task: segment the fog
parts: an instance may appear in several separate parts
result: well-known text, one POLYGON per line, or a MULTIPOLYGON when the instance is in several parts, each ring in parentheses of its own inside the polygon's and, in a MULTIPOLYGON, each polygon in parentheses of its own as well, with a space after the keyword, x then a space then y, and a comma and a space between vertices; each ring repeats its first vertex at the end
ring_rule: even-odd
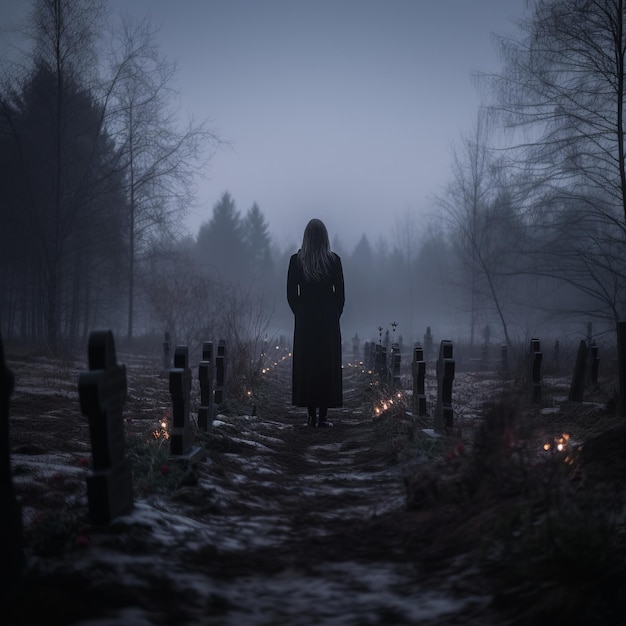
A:
MULTIPOLYGON (((524 0, 432 3, 399 0, 389 3, 362 0, 295 2, 286 0, 210 2, 108 1, 109 18, 93 50, 88 37, 72 39, 67 88, 61 99, 76 126, 64 145, 55 145, 55 123, 42 101, 58 102, 46 67, 33 65, 28 42, 10 29, 1 34, 6 73, 26 104, 10 97, 6 115, 33 170, 21 168, 14 145, 4 145, 7 202, 3 265, 2 331, 9 337, 84 340, 93 325, 106 325, 127 336, 176 330, 182 340, 195 342, 227 332, 237 311, 248 318, 235 320, 254 334, 290 336, 292 320, 284 297, 288 257, 298 249, 305 225, 314 216, 326 222, 333 248, 344 261, 347 301, 342 325, 347 346, 356 333, 364 341, 377 339, 397 322, 397 335, 408 343, 421 340, 428 325, 437 339, 452 338, 478 346, 486 332, 493 343, 523 344, 536 335, 578 338, 585 333, 588 314, 599 313, 598 299, 554 280, 531 270, 546 239, 525 237, 524 207, 491 191, 480 232, 489 234, 483 248, 468 254, 468 237, 459 235, 466 223, 441 199, 454 174, 452 157, 477 119, 481 101, 472 73, 500 70, 491 33, 507 34, 524 12, 524 0), (152 34, 125 42, 146 44, 135 60, 117 61, 107 50, 122 54, 121 37, 106 40, 121 12, 152 34), (152 91, 141 106, 130 105, 139 83, 131 72, 137 72, 152 91), (522 264, 520 252, 507 255, 523 240, 536 247, 522 264), (141 142, 135 145, 130 118, 143 120, 141 142), (47 165, 61 153, 66 171, 57 176, 47 165), (215 221, 215 209, 228 196, 226 222, 215 221), (181 154, 166 142, 180 137, 181 154), (130 158, 141 151, 130 177, 130 158), (90 53, 99 60, 95 67, 86 65, 90 53), (502 221, 496 228, 489 221, 496 213, 502 221)), ((7 26, 25 18, 28 4, 11 0, 2 9, 7 26)), ((89 27, 90 14, 75 21, 77 29, 89 27)), ((587 236, 571 228, 574 244, 587 236)), ((567 256, 571 276, 578 270, 567 256)))

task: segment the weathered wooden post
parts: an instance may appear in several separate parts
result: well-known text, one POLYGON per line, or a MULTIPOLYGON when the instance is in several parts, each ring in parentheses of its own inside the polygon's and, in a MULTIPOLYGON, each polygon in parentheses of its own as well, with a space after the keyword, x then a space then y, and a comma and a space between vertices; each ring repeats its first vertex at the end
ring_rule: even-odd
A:
POLYGON ((216 376, 215 396, 214 397, 216 405, 220 405, 224 400, 224 390, 226 366, 226 344, 225 340, 221 339, 218 342, 217 353, 215 362, 216 376))
POLYGON ((214 375, 213 354, 213 343, 209 341, 203 343, 202 356, 202 360, 199 364, 199 371, 198 375, 200 387, 200 406, 198 412, 198 426, 201 431, 206 431, 211 428, 213 420, 213 379, 214 375))
POLYGON ((413 412, 415 416, 420 417, 427 415, 427 404, 425 392, 425 379, 426 365, 423 354, 423 349, 418 342, 414 348, 412 367, 413 385, 413 412))
POLYGON ((449 432, 453 427, 452 388, 455 372, 455 362, 453 356, 453 345, 451 341, 447 340, 442 340, 440 344, 440 350, 436 368, 438 384, 437 403, 434 419, 434 430, 439 433, 449 432))
POLYGON ((530 358, 530 380, 532 387, 532 403, 540 403, 542 398, 542 362, 543 354, 540 348, 540 340, 536 338, 531 339, 530 358))
POLYGON ((21 506, 16 497, 11 475, 9 433, 9 419, 10 399, 14 386, 14 378, 12 372, 5 365, 2 337, 0 335, 0 598, 4 597, 17 582, 21 578, 25 562, 22 514, 21 506))
POLYGON ((88 344, 88 355, 89 371, 80 374, 78 383, 81 411, 88 418, 92 451, 92 473, 87 478, 89 517, 93 524, 107 524, 115 518, 130 512, 133 506, 131 463, 125 454, 124 437, 123 407, 127 394, 126 367, 117 363, 113 331, 92 331, 88 344))

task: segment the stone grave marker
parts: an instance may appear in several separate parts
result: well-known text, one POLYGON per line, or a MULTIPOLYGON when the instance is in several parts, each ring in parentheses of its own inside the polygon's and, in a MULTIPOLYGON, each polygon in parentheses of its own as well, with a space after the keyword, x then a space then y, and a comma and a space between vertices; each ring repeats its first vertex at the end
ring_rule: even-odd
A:
POLYGON ((21 577, 25 565, 24 544, 21 505, 16 497, 12 480, 10 460, 9 425, 10 396, 14 387, 14 378, 12 372, 5 366, 3 342, 0 335, 0 598, 6 596, 21 577))
POLYGON ((587 366, 588 348, 585 340, 581 340, 579 344, 574 370, 570 387, 568 398, 569 401, 578 402, 582 402, 583 400, 586 383, 587 366))
POLYGON ((420 417, 427 415, 427 404, 425 392, 425 381, 426 365, 423 354, 423 349, 420 344, 415 344, 412 365, 413 387, 413 412, 415 416, 420 417))
POLYGON ((221 339, 218 342, 217 352, 215 364, 216 374, 216 383, 214 399, 216 405, 220 405, 224 400, 224 391, 226 367, 226 344, 225 340, 221 339))
POLYGON ((536 338, 531 339, 530 358, 530 380, 532 388, 532 403, 540 403, 542 398, 542 364, 543 354, 540 347, 540 340, 536 338))
POLYGON ((453 356, 453 345, 451 341, 447 340, 442 340, 440 344, 439 356, 436 367, 438 385, 437 402, 434 419, 434 430, 438 433, 442 433, 449 432, 453 427, 452 388, 455 372, 455 362, 453 356))
POLYGON ((203 343, 202 356, 202 360, 199 365, 199 371, 198 375, 200 387, 200 406, 198 412, 198 426, 200 430, 205 432, 211 428, 213 420, 213 379, 214 375, 213 354, 213 343, 209 341, 203 343))
POLYGON ((88 344, 88 359, 89 371, 80 374, 78 383, 81 411, 88 418, 92 451, 92 472, 87 478, 89 517, 93 524, 107 524, 117 517, 129 513, 133 507, 131 464, 125 454, 124 435, 124 425, 122 411, 127 394, 126 366, 117 364, 114 337, 111 330, 91 332, 88 344))

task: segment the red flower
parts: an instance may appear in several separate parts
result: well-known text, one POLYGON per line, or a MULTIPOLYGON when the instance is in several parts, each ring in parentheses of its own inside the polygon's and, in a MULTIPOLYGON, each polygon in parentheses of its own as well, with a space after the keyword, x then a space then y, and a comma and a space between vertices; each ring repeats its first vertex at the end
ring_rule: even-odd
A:
POLYGON ((460 442, 456 444, 456 446, 455 450, 457 455, 462 456, 465 452, 464 444, 460 442))
POLYGON ((170 472, 170 467, 164 464, 161 467, 161 473, 163 476, 167 476, 170 472))
POLYGON ((85 547, 90 544, 90 539, 86 534, 82 533, 76 536, 75 542, 76 546, 83 547, 85 547))
POLYGON ((85 468, 89 467, 89 461, 87 458, 83 457, 81 457, 78 461, 78 465, 85 468))

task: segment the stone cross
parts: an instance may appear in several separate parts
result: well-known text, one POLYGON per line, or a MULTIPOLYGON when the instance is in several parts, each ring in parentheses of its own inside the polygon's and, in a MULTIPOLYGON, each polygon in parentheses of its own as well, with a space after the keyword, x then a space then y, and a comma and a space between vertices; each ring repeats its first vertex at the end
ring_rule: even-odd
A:
POLYGON ((213 354, 213 343, 209 341, 203 343, 202 356, 202 360, 199 365, 199 370, 198 375, 200 387, 200 406, 198 412, 198 426, 201 431, 206 431, 212 426, 213 418, 213 379, 214 375, 213 354))
POLYGON ((169 373, 169 390, 172 402, 172 426, 170 438, 170 455, 186 455, 191 451, 193 440, 193 434, 189 417, 192 376, 188 361, 188 346, 180 345, 175 348, 174 361, 174 366, 169 373))
POLYGON ((412 366, 413 386, 413 412, 414 416, 421 417, 427 415, 427 407, 425 391, 425 381, 426 365, 423 354, 423 349, 419 344, 415 344, 412 366))
POLYGON ((214 401, 215 399, 215 404, 219 405, 223 402, 224 398, 225 373, 226 369, 226 344, 225 340, 221 339, 218 342, 217 352, 215 364, 216 372, 216 383, 214 401))
POLYGON ((442 340, 440 344, 439 356, 436 367, 438 384, 437 403, 434 419, 434 430, 439 433, 444 433, 450 431, 453 426, 452 388, 455 372, 455 362, 453 358, 453 345, 451 341, 447 340, 442 340))
POLYGON ((543 354, 540 347, 540 340, 534 337, 531 341, 530 356, 531 356, 530 369, 530 377, 532 388, 532 403, 540 403, 542 396, 542 364, 543 354))
POLYGON ((88 344, 88 357, 89 371, 80 374, 78 383, 81 411, 88 418, 92 451, 92 472, 87 478, 89 516, 92 524, 107 524, 115 518, 130 512, 133 507, 131 464, 125 454, 124 435, 124 425, 122 411, 127 394, 126 367, 117 363, 113 331, 92 331, 88 344))
POLYGON ((15 495, 11 474, 9 435, 9 419, 10 397, 14 387, 14 380, 12 372, 5 366, 3 343, 0 335, 0 599, 12 588, 21 576, 25 561, 21 505, 15 495))

